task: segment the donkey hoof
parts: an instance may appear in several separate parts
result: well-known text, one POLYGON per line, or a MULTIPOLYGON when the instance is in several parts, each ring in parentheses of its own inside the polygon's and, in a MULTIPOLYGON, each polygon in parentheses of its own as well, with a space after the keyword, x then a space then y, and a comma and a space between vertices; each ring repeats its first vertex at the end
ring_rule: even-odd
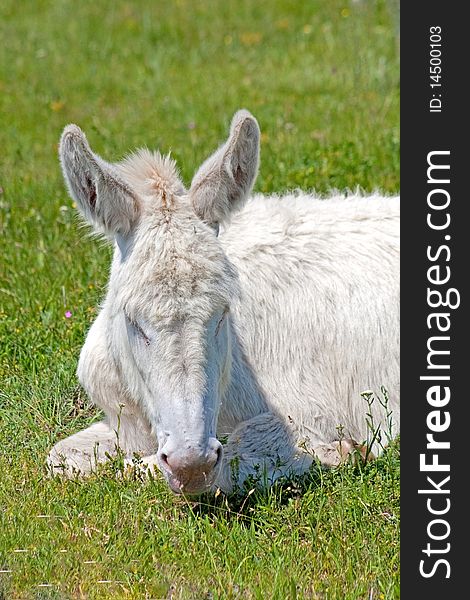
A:
POLYGON ((354 464, 364 463, 375 458, 366 444, 359 444, 350 438, 337 441, 314 448, 314 453, 323 466, 330 467, 336 467, 350 460, 354 464))
POLYGON ((371 451, 367 444, 359 444, 350 438, 340 440, 335 443, 341 462, 351 461, 354 464, 365 463, 371 460, 375 459, 375 457, 371 451))
POLYGON ((60 443, 53 447, 48 456, 46 462, 48 470, 51 475, 59 475, 67 478, 71 478, 80 475, 87 475, 93 470, 94 458, 87 453, 73 448, 66 448, 60 443))

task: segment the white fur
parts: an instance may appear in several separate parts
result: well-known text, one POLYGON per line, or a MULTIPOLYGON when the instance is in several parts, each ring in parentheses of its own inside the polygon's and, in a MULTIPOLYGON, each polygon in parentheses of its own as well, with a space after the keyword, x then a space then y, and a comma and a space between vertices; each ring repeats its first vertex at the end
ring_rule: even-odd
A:
MULTIPOLYGON (((86 218, 98 229, 114 235, 116 244, 108 291, 100 314, 90 330, 79 361, 78 377, 93 401, 107 413, 105 421, 56 444, 47 459, 52 467, 88 472, 118 443, 129 457, 136 451, 144 455, 146 464, 159 466, 174 491, 198 492, 219 486, 227 492, 261 470, 267 485, 284 474, 305 472, 312 460, 299 446, 312 448, 325 463, 338 463, 331 455, 342 435, 361 443, 368 438, 367 405, 360 392, 387 388, 394 436, 399 430, 399 198, 340 194, 322 200, 301 192, 280 197, 256 195, 243 204, 257 174, 259 130, 255 119, 245 110, 234 116, 228 142, 198 171, 187 193, 171 160, 144 150, 112 167, 91 153, 83 134, 74 126, 65 129, 60 154, 69 188, 86 218), (86 194, 81 196, 75 181, 90 182, 93 178, 108 185, 88 207, 86 194), (83 180, 83 149, 94 159, 90 173, 83 180), (229 436, 221 459, 218 437, 229 436), (113 191, 119 189, 117 209, 113 209, 113 191), (218 238, 211 226, 222 225, 218 238), (166 456, 177 466, 169 471, 166 456), (107 168, 105 178, 97 168, 107 168)), ((385 410, 376 400, 371 407, 375 424, 387 429, 385 410)))

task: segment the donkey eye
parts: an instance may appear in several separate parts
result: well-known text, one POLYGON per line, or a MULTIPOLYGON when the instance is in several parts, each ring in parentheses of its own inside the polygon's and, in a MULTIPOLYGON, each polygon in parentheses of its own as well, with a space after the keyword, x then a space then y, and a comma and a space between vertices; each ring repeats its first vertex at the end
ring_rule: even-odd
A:
POLYGON ((129 324, 136 332, 142 339, 147 346, 150 345, 150 339, 145 333, 141 327, 125 313, 124 313, 126 320, 129 324))
POLYGON ((223 313, 216 327, 215 334, 215 336, 217 336, 224 322, 229 311, 229 310, 230 309, 226 308, 223 313))

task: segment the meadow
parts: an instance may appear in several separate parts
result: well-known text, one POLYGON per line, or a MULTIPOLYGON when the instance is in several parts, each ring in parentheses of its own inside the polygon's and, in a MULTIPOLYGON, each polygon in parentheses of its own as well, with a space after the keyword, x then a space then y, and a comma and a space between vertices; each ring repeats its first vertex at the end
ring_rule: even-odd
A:
POLYGON ((51 444, 100 418, 79 387, 75 373, 79 351, 105 292, 111 249, 88 236, 76 218, 73 203, 66 192, 58 162, 57 145, 63 126, 74 121, 86 132, 93 148, 109 161, 117 160, 138 145, 172 152, 188 185, 196 168, 224 138, 233 112, 244 106, 258 118, 262 132, 260 173, 255 190, 268 193, 299 188, 325 195, 330 189, 399 192, 399 48, 397 3, 392 1, 312 0, 304 3, 287 0, 211 0, 139 1, 3 0, 0 7, 0 546, 0 599, 277 599, 390 599, 399 597, 399 445, 396 441, 379 459, 364 466, 345 465, 334 471, 313 470, 307 478, 263 493, 247 491, 245 497, 188 499, 174 496, 158 476, 149 481, 120 477, 118 464, 112 464, 87 480, 64 481, 47 477, 44 461, 51 444))

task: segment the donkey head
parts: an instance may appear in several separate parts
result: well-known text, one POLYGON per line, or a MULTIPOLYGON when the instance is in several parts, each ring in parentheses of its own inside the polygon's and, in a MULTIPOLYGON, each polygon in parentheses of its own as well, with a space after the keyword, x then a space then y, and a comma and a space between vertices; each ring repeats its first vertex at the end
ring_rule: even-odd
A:
POLYGON ((60 159, 68 189, 83 216, 95 229, 116 243, 107 296, 103 308, 107 321, 107 347, 133 400, 143 408, 158 440, 158 463, 171 488, 176 492, 199 493, 209 488, 216 478, 222 458, 222 447, 216 436, 218 413, 230 378, 231 344, 230 303, 238 294, 237 276, 217 237, 219 225, 247 199, 257 174, 259 159, 259 130, 257 122, 249 112, 241 109, 233 118, 228 139, 198 170, 188 192, 179 178, 174 162, 168 157, 142 149, 119 163, 109 164, 92 152, 83 133, 75 124, 65 128, 60 142, 60 159))

